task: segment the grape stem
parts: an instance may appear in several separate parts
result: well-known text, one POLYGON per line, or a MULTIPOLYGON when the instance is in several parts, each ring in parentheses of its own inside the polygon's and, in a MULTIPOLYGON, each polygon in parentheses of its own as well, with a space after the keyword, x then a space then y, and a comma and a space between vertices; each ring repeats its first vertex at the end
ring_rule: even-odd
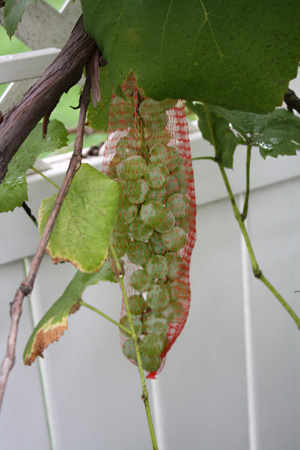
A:
POLYGON ((119 323, 117 322, 109 316, 104 313, 91 305, 84 302, 85 301, 80 300, 79 303, 80 305, 85 307, 93 311, 106 319, 131 336, 131 332, 130 330, 119 323))
POLYGON ((250 171, 251 146, 247 147, 247 166, 246 197, 242 215, 237 206, 230 183, 223 165, 219 157, 219 150, 216 143, 213 127, 211 122, 209 109, 205 103, 204 105, 206 118, 210 132, 211 138, 215 151, 216 161, 219 167, 229 198, 231 202, 235 217, 238 223, 246 245, 251 262, 254 276, 260 280, 272 293, 282 305, 294 320, 298 328, 300 329, 300 319, 294 311, 275 288, 267 279, 263 274, 256 259, 244 221, 247 215, 250 187, 249 175, 250 171))
POLYGON ((145 407, 148 423, 150 433, 153 447, 153 450, 158 450, 158 446, 156 440, 155 432, 153 424, 149 401, 149 396, 146 384, 145 376, 143 371, 141 357, 138 344, 138 338, 135 332, 129 307, 128 300, 126 292, 122 269, 114 248, 110 239, 109 246, 110 250, 116 265, 119 280, 123 296, 125 306, 128 318, 129 326, 131 333, 132 338, 134 343, 137 362, 139 372, 142 386, 142 397, 145 407))

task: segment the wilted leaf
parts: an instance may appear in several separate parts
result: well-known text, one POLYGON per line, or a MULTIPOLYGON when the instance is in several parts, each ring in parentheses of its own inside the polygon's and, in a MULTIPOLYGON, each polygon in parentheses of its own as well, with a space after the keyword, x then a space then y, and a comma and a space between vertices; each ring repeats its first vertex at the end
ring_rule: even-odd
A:
POLYGON ((300 36, 298 31, 300 19, 300 9, 296 0, 275 0, 271 2, 242 0, 231 2, 220 0, 203 0, 196 2, 192 0, 132 0, 113 2, 109 0, 81 0, 83 10, 85 29, 94 38, 109 64, 110 72, 114 86, 120 86, 131 71, 135 73, 138 85, 149 97, 159 100, 166 98, 181 98, 192 101, 196 100, 232 109, 264 113, 271 111, 277 106, 281 104, 290 80, 296 77, 300 51, 300 36))
POLYGON ((21 20, 26 7, 32 3, 36 2, 38 0, 6 0, 5 3, 4 14, 4 18, 5 28, 9 37, 11 38, 16 30, 18 25, 21 20))
MULTIPOLYGON (((54 262, 68 261, 83 272, 94 272, 99 270, 107 256, 109 239, 116 221, 119 196, 118 184, 102 173, 87 164, 83 164, 75 176, 68 191, 59 214, 48 244, 47 250, 54 262)), ((54 204, 57 194, 44 200, 40 208, 38 220, 40 233, 42 233, 54 204)))
POLYGON ((81 296, 85 289, 89 286, 96 284, 100 281, 107 281, 116 282, 114 274, 108 262, 106 261, 98 273, 89 274, 85 274, 79 271, 75 275, 60 298, 56 301, 43 317, 35 328, 26 345, 23 356, 24 364, 29 365, 34 362, 37 356, 43 357, 44 350, 52 343, 60 338, 68 327, 68 318, 70 314, 78 309, 81 296))
MULTIPOLYGON (((260 152, 263 157, 269 156, 276 157, 280 155, 296 155, 296 150, 300 150, 300 119, 285 109, 279 108, 270 113, 265 115, 239 111, 230 111, 220 107, 210 105, 206 105, 208 109, 210 118, 218 148, 224 166, 231 168, 233 161, 233 155, 236 145, 240 144, 251 145, 256 145, 260 148, 260 152), (232 144, 232 148, 230 150, 230 144, 232 144)), ((212 144, 212 141, 203 104, 197 103, 190 103, 189 106, 198 116, 199 120, 198 124, 204 138, 212 144)))
POLYGON ((48 151, 53 151, 59 148, 66 146, 68 142, 68 134, 64 125, 59 120, 53 120, 49 122, 47 135, 44 140, 42 137, 42 124, 38 124, 20 147, 18 151, 14 156, 8 166, 8 170, 3 182, 0 186, 0 212, 13 211, 16 207, 21 206, 24 201, 27 200, 27 185, 25 175, 30 166, 34 164, 39 154, 48 151))
POLYGON ((100 80, 101 100, 95 109, 91 100, 88 109, 88 121, 90 126, 94 129, 106 132, 108 130, 109 116, 113 86, 110 76, 108 66, 100 68, 100 80))

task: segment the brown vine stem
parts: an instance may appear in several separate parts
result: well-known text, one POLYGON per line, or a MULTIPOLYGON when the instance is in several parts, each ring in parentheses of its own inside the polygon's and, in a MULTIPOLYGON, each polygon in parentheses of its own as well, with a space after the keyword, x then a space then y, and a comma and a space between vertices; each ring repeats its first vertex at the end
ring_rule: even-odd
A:
POLYGON ((84 131, 87 109, 90 99, 91 81, 88 73, 80 101, 80 112, 79 116, 77 134, 74 146, 74 151, 69 166, 46 225, 38 247, 33 259, 27 276, 24 281, 20 284, 13 301, 10 306, 11 325, 8 337, 6 354, 1 365, 0 380, 0 411, 2 406, 5 391, 9 374, 15 363, 15 352, 18 327, 19 322, 22 312, 22 304, 24 297, 30 294, 33 288, 37 273, 39 268, 48 242, 64 199, 75 174, 80 167, 81 163, 84 131))
MULTIPOLYGON (((210 132, 212 141, 215 149, 216 156, 217 162, 231 202, 235 217, 238 223, 245 242, 252 265, 252 269, 254 276, 258 279, 268 288, 294 320, 298 328, 300 329, 300 319, 295 312, 276 289, 267 279, 263 274, 260 268, 256 259, 248 233, 244 222, 243 217, 238 208, 231 187, 230 183, 223 165, 220 161, 219 154, 219 150, 216 144, 213 127, 210 119, 210 115, 209 110, 206 104, 203 106, 205 107, 206 117, 210 132)), ((250 156, 248 151, 247 162, 248 166, 248 157, 250 166, 250 156)), ((247 187, 248 185, 248 179, 247 181, 247 187)))

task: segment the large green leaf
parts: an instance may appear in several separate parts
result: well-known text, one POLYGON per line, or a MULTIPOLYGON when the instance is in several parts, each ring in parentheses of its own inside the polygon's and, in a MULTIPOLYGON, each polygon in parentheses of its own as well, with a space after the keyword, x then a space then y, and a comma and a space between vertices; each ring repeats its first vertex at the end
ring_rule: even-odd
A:
POLYGON ((35 328, 26 345, 23 356, 24 364, 29 365, 34 362, 37 356, 42 356, 45 349, 52 343, 60 338, 68 327, 68 318, 71 313, 76 311, 80 305, 79 302, 84 291, 88 286, 98 284, 99 281, 105 281, 116 282, 115 276, 108 262, 106 261, 98 273, 87 274, 77 271, 74 277, 67 287, 62 295, 52 306, 42 318, 35 328))
POLYGON ((14 156, 8 166, 8 171, 2 184, 0 184, 0 212, 12 211, 17 207, 22 205, 23 201, 27 200, 27 185, 25 175, 26 171, 34 164, 39 154, 46 152, 53 151, 59 148, 66 146, 68 142, 68 133, 64 125, 56 119, 49 122, 47 135, 43 140, 42 135, 42 124, 38 124, 20 147, 18 151, 14 156))
POLYGON ((4 13, 5 25, 6 30, 9 37, 12 37, 17 28, 18 25, 21 20, 26 7, 32 3, 36 2, 38 0, 6 0, 5 3, 4 13))
POLYGON ((111 102, 113 87, 109 72, 108 66, 100 68, 100 82, 101 100, 95 109, 91 101, 88 108, 88 121, 90 126, 94 129, 106 132, 108 129, 109 117, 109 113, 111 102))
POLYGON ((158 100, 165 98, 181 98, 192 101, 196 100, 232 109, 264 113, 271 111, 276 106, 281 104, 290 79, 296 77, 300 51, 300 35, 298 31, 300 20, 300 8, 297 0, 274 0, 270 2, 258 0, 241 0, 233 2, 224 2, 224 0, 137 0, 81 0, 86 30, 96 41, 108 62, 112 79, 115 86, 121 85, 128 74, 133 70, 136 75, 138 84, 148 96, 158 100))
MULTIPOLYGON (((82 272, 95 272, 103 265, 108 253, 108 244, 117 216, 119 193, 118 184, 104 174, 87 164, 83 164, 75 176, 68 191, 59 214, 48 244, 47 250, 54 262, 69 261, 82 272)), ((38 220, 40 233, 42 233, 54 204, 57 194, 44 200, 40 208, 38 220)))
MULTIPOLYGON (((285 109, 279 108, 270 113, 265 115, 239 111, 230 111, 220 107, 210 105, 206 105, 221 159, 225 167, 231 168, 233 163, 233 154, 235 149, 238 144, 255 145, 259 147, 261 155, 265 158, 267 156, 277 157, 280 155, 296 155, 296 150, 300 150, 300 119, 285 109)), ((204 105, 199 103, 189 103, 189 107, 198 115, 199 119, 198 124, 204 138, 212 144, 211 134, 209 129, 204 105)))

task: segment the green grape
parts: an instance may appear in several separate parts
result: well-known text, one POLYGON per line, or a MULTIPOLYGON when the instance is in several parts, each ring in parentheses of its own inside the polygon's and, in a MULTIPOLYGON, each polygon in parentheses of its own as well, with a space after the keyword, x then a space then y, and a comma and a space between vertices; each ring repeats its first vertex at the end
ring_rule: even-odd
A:
POLYGON ((166 187, 164 186, 158 189, 149 189, 146 197, 146 201, 152 201, 152 200, 162 203, 165 201, 166 195, 166 187))
POLYGON ((124 137, 119 139, 116 144, 116 154, 120 155, 122 158, 122 156, 125 157, 128 144, 128 137, 126 136, 124 137))
POLYGON ((127 256, 130 261, 134 264, 142 266, 144 266, 148 260, 150 256, 150 251, 149 247, 146 243, 142 242, 134 241, 129 243, 127 250, 127 256))
POLYGON ((145 269, 139 269, 132 274, 130 278, 130 285, 137 291, 144 292, 150 290, 153 285, 153 281, 151 277, 148 274, 145 269))
POLYGON ((162 352, 166 346, 168 342, 168 340, 165 336, 161 335, 149 334, 150 335, 145 335, 140 344, 140 350, 141 354, 147 355, 151 357, 161 355, 162 352))
POLYGON ((122 155, 116 154, 115 154, 109 164, 107 174, 111 179, 115 179, 118 178, 118 172, 117 168, 120 163, 121 165, 124 159, 122 155))
POLYGON ((128 181, 127 183, 126 190, 126 194, 127 198, 130 203, 138 204, 144 202, 146 196, 149 189, 148 185, 144 179, 138 179, 140 180, 128 181))
POLYGON ((125 340, 122 346, 122 350, 127 359, 136 361, 136 354, 135 350, 134 341, 130 338, 126 340, 125 340))
POLYGON ((169 197, 174 194, 178 192, 180 189, 178 181, 175 175, 171 175, 167 181, 166 186, 165 184, 166 189, 166 193, 167 197, 169 197))
POLYGON ((147 168, 147 164, 145 160, 140 156, 131 156, 124 161, 122 166, 121 175, 124 179, 129 180, 136 180, 143 177, 145 175, 147 168))
POLYGON ((164 317, 159 317, 155 315, 150 315, 146 320, 144 323, 145 330, 147 334, 158 335, 163 335, 167 333, 168 331, 168 326, 167 319, 164 317))
POLYGON ((115 96, 112 100, 113 110, 113 114, 115 119, 118 124, 118 129, 125 129, 133 123, 134 113, 134 105, 132 101, 124 101, 121 97, 117 96, 115 96))
POLYGON ((147 309, 147 305, 146 302, 141 295, 133 295, 128 298, 129 309, 131 314, 136 316, 141 314, 147 309))
POLYGON ((160 233, 165 233, 170 231, 174 228, 175 224, 175 218, 172 212, 168 209, 166 209, 166 216, 165 220, 162 224, 157 227, 155 227, 155 231, 159 232, 160 233))
POLYGON ((154 164, 152 163, 148 165, 147 170, 145 174, 145 179, 150 187, 155 188, 157 189, 162 187, 167 181, 169 177, 169 172, 167 168, 164 165, 160 164, 154 164))
POLYGON ((169 286, 169 292, 171 301, 177 302, 187 300, 190 298, 190 288, 188 284, 187 284, 182 281, 174 280, 169 286))
MULTIPOLYGON (((117 235, 114 234, 116 233, 112 233, 111 237, 111 241, 117 256, 119 258, 123 257, 126 254, 130 240, 128 235, 121 236, 117 235)), ((109 248, 109 257, 113 257, 110 250, 109 248)))
POLYGON ((184 217, 180 217, 176 218, 176 226, 180 227, 181 228, 188 234, 190 230, 191 224, 194 220, 194 217, 190 214, 188 214, 188 215, 184 217))
POLYGON ((156 372, 159 368, 161 365, 161 357, 158 355, 151 357, 145 353, 141 353, 141 356, 142 366, 145 371, 152 372, 156 372))
POLYGON ((119 221, 115 224, 114 228, 113 233, 118 236, 123 236, 128 234, 129 230, 129 228, 125 225, 121 223, 119 221))
POLYGON ((185 231, 181 228, 177 227, 174 227, 171 231, 166 233, 162 234, 162 238, 163 242, 168 250, 171 252, 177 252, 182 248, 183 248, 186 242, 186 235, 185 231))
POLYGON ((169 110, 175 108, 179 100, 175 99, 167 98, 169 99, 165 99, 161 101, 160 102, 161 106, 165 109, 163 110, 169 110))
POLYGON ((151 148, 150 149, 150 160, 152 163, 161 164, 167 166, 171 162, 172 158, 167 146, 160 143, 155 145, 151 148))
POLYGON ((165 254, 167 251, 167 249, 162 239, 162 235, 159 233, 154 232, 149 242, 151 248, 154 254, 165 254))
POLYGON ((128 225, 136 219, 138 210, 136 205, 132 204, 123 204, 125 205, 121 207, 118 212, 118 219, 121 225, 128 225))
POLYGON ((188 198, 178 192, 167 199, 166 203, 166 207, 173 212, 175 218, 186 216, 190 210, 190 203, 188 198))
POLYGON ((152 99, 145 99, 139 107, 139 112, 144 121, 146 128, 155 131, 164 129, 166 127, 168 122, 168 118, 164 111, 164 109, 160 103, 152 99))
POLYGON ((140 217, 137 217, 129 226, 129 231, 133 239, 139 241, 148 241, 153 233, 153 228, 148 225, 144 223, 140 217))
POLYGON ((142 207, 140 212, 140 216, 143 222, 153 227, 153 228, 160 225, 165 219, 166 215, 166 209, 159 203, 155 201, 151 201, 142 205, 142 207))
POLYGON ((172 280, 180 279, 184 273, 185 269, 184 265, 183 260, 177 253, 167 253, 166 256, 165 255, 168 265, 168 270, 167 277, 171 279, 172 280))
POLYGON ((186 172, 186 168, 182 165, 181 165, 178 170, 174 174, 179 184, 180 191, 182 194, 186 194, 188 189, 188 181, 186 172))
POLYGON ((184 308, 182 304, 176 301, 170 301, 170 302, 166 308, 161 312, 162 317, 166 319, 168 323, 172 322, 173 323, 179 322, 181 320, 185 319, 186 315, 184 311, 184 308))
POLYGON ((162 145, 167 145, 171 138, 169 131, 166 128, 154 133, 153 130, 145 130, 145 136, 146 142, 149 148, 153 147, 159 141, 162 145))
POLYGON ((174 172, 177 171, 182 164, 182 161, 180 155, 178 151, 175 147, 169 146, 167 148, 169 153, 170 161, 167 166, 170 172, 174 172))
POLYGON ((160 311, 161 310, 165 308, 169 302, 170 298, 168 288, 164 285, 162 286, 158 284, 154 284, 154 285, 151 290, 148 291, 146 300, 148 305, 151 309, 160 311))
MULTIPOLYGON (((131 316, 133 327, 137 336, 141 335, 143 330, 143 325, 139 317, 132 315, 134 316, 131 316)), ((127 315, 126 315, 122 317, 119 323, 125 327, 130 330, 129 320, 127 315)), ((124 336, 128 336, 128 333, 123 330, 120 327, 120 333, 124 335, 124 336)))
POLYGON ((168 269, 168 265, 167 261, 165 257, 161 255, 152 255, 148 261, 146 265, 146 270, 147 272, 152 278, 157 279, 163 278, 167 275, 168 269))

